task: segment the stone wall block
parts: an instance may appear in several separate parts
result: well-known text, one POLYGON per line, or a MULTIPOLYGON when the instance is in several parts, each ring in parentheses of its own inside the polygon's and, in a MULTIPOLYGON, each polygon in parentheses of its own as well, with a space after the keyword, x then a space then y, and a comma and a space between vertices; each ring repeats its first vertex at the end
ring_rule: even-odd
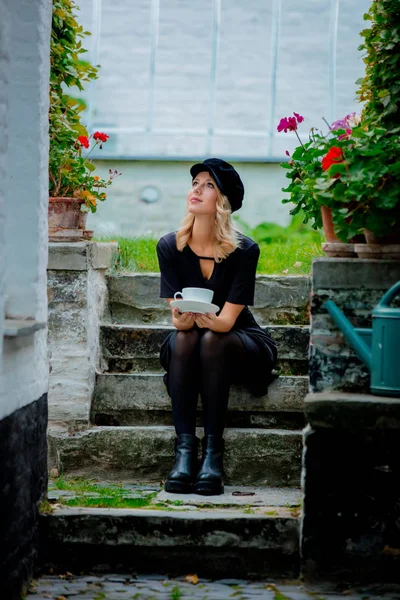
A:
POLYGON ((81 242, 71 243, 68 244, 64 243, 49 243, 48 270, 51 271, 69 270, 76 271, 86 271, 88 267, 88 247, 87 243, 81 242))
POLYGON ((111 266, 117 247, 116 243, 83 242, 74 244, 50 243, 49 257, 48 286, 49 316, 49 344, 51 352, 51 372, 49 396, 49 410, 50 420, 63 421, 75 424, 79 422, 87 424, 94 387, 96 370, 100 367, 99 342, 100 325, 107 305, 108 293, 106 282, 106 269, 111 266))
POLYGON ((313 292, 323 289, 330 290, 381 290, 387 290, 400 279, 400 262, 381 260, 371 260, 342 258, 334 260, 322 257, 314 260, 312 270, 312 282, 313 292))

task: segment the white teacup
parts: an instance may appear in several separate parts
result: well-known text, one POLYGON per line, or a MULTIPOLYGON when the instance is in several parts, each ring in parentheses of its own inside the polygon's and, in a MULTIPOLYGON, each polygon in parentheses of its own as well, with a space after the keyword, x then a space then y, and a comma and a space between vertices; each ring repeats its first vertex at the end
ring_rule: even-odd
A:
POLYGON ((211 303, 213 296, 213 291, 208 289, 193 287, 189 287, 187 288, 183 288, 181 292, 179 291, 174 294, 174 300, 180 299, 178 297, 179 294, 183 300, 191 300, 204 302, 211 303))

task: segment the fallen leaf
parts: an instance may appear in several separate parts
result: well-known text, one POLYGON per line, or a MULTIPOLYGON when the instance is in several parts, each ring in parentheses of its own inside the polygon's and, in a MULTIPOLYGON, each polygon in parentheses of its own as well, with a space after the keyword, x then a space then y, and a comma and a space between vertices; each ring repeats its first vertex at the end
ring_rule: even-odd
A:
POLYGON ((55 599, 56 600, 67 600, 65 596, 60 596, 55 599))
POLYGON ((271 583, 267 584, 266 583, 265 587, 267 590, 274 591, 277 589, 275 584, 271 583))
POLYGON ((399 556, 400 554, 400 548, 391 547, 387 545, 383 548, 382 552, 383 554, 388 555, 399 556))
POLYGON ((197 575, 196 574, 192 575, 187 575, 184 580, 195 585, 197 585, 199 581, 199 579, 197 575))
POLYGON ((287 274, 289 270, 290 269, 286 269, 282 271, 283 273, 287 274))
POLYGON ((302 266, 303 263, 300 261, 296 261, 293 265, 293 267, 297 268, 301 266, 302 266))

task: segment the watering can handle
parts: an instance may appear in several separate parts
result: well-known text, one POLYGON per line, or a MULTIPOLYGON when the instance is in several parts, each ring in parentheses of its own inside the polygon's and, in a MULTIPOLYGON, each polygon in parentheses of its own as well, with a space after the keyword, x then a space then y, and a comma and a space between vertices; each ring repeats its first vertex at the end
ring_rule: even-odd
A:
POLYGON ((378 304, 379 307, 387 307, 392 301, 400 291, 400 281, 399 281, 393 285, 384 295, 381 300, 378 304))

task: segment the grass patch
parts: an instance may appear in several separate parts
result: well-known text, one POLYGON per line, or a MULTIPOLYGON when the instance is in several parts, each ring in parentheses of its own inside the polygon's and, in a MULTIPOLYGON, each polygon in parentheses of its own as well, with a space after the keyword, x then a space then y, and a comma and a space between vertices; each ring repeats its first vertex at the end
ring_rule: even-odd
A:
POLYGON ((120 508, 142 508, 150 506, 152 499, 156 497, 157 492, 143 492, 142 497, 129 497, 129 490, 127 490, 120 484, 108 485, 108 486, 96 484, 96 482, 82 478, 76 478, 67 480, 62 477, 53 480, 52 483, 57 490, 73 492, 75 497, 60 497, 56 502, 65 506, 74 507, 120 508))
MULTIPOLYGON (((310 274, 312 258, 323 255, 321 244, 324 238, 321 233, 302 223, 302 215, 296 215, 288 227, 283 227, 273 223, 262 223, 252 229, 246 223, 238 217, 234 217, 236 224, 244 234, 255 240, 260 246, 260 256, 257 270, 257 274, 310 274)), ((119 249, 112 269, 114 273, 147 272, 160 272, 156 252, 157 237, 149 237, 128 238, 124 237, 102 237, 95 240, 100 241, 118 241, 119 249)))
POLYGON ((128 508, 132 509, 139 508, 143 508, 149 506, 152 498, 146 497, 142 498, 102 497, 78 496, 78 497, 67 499, 60 499, 60 502, 69 507, 114 508, 128 508))

